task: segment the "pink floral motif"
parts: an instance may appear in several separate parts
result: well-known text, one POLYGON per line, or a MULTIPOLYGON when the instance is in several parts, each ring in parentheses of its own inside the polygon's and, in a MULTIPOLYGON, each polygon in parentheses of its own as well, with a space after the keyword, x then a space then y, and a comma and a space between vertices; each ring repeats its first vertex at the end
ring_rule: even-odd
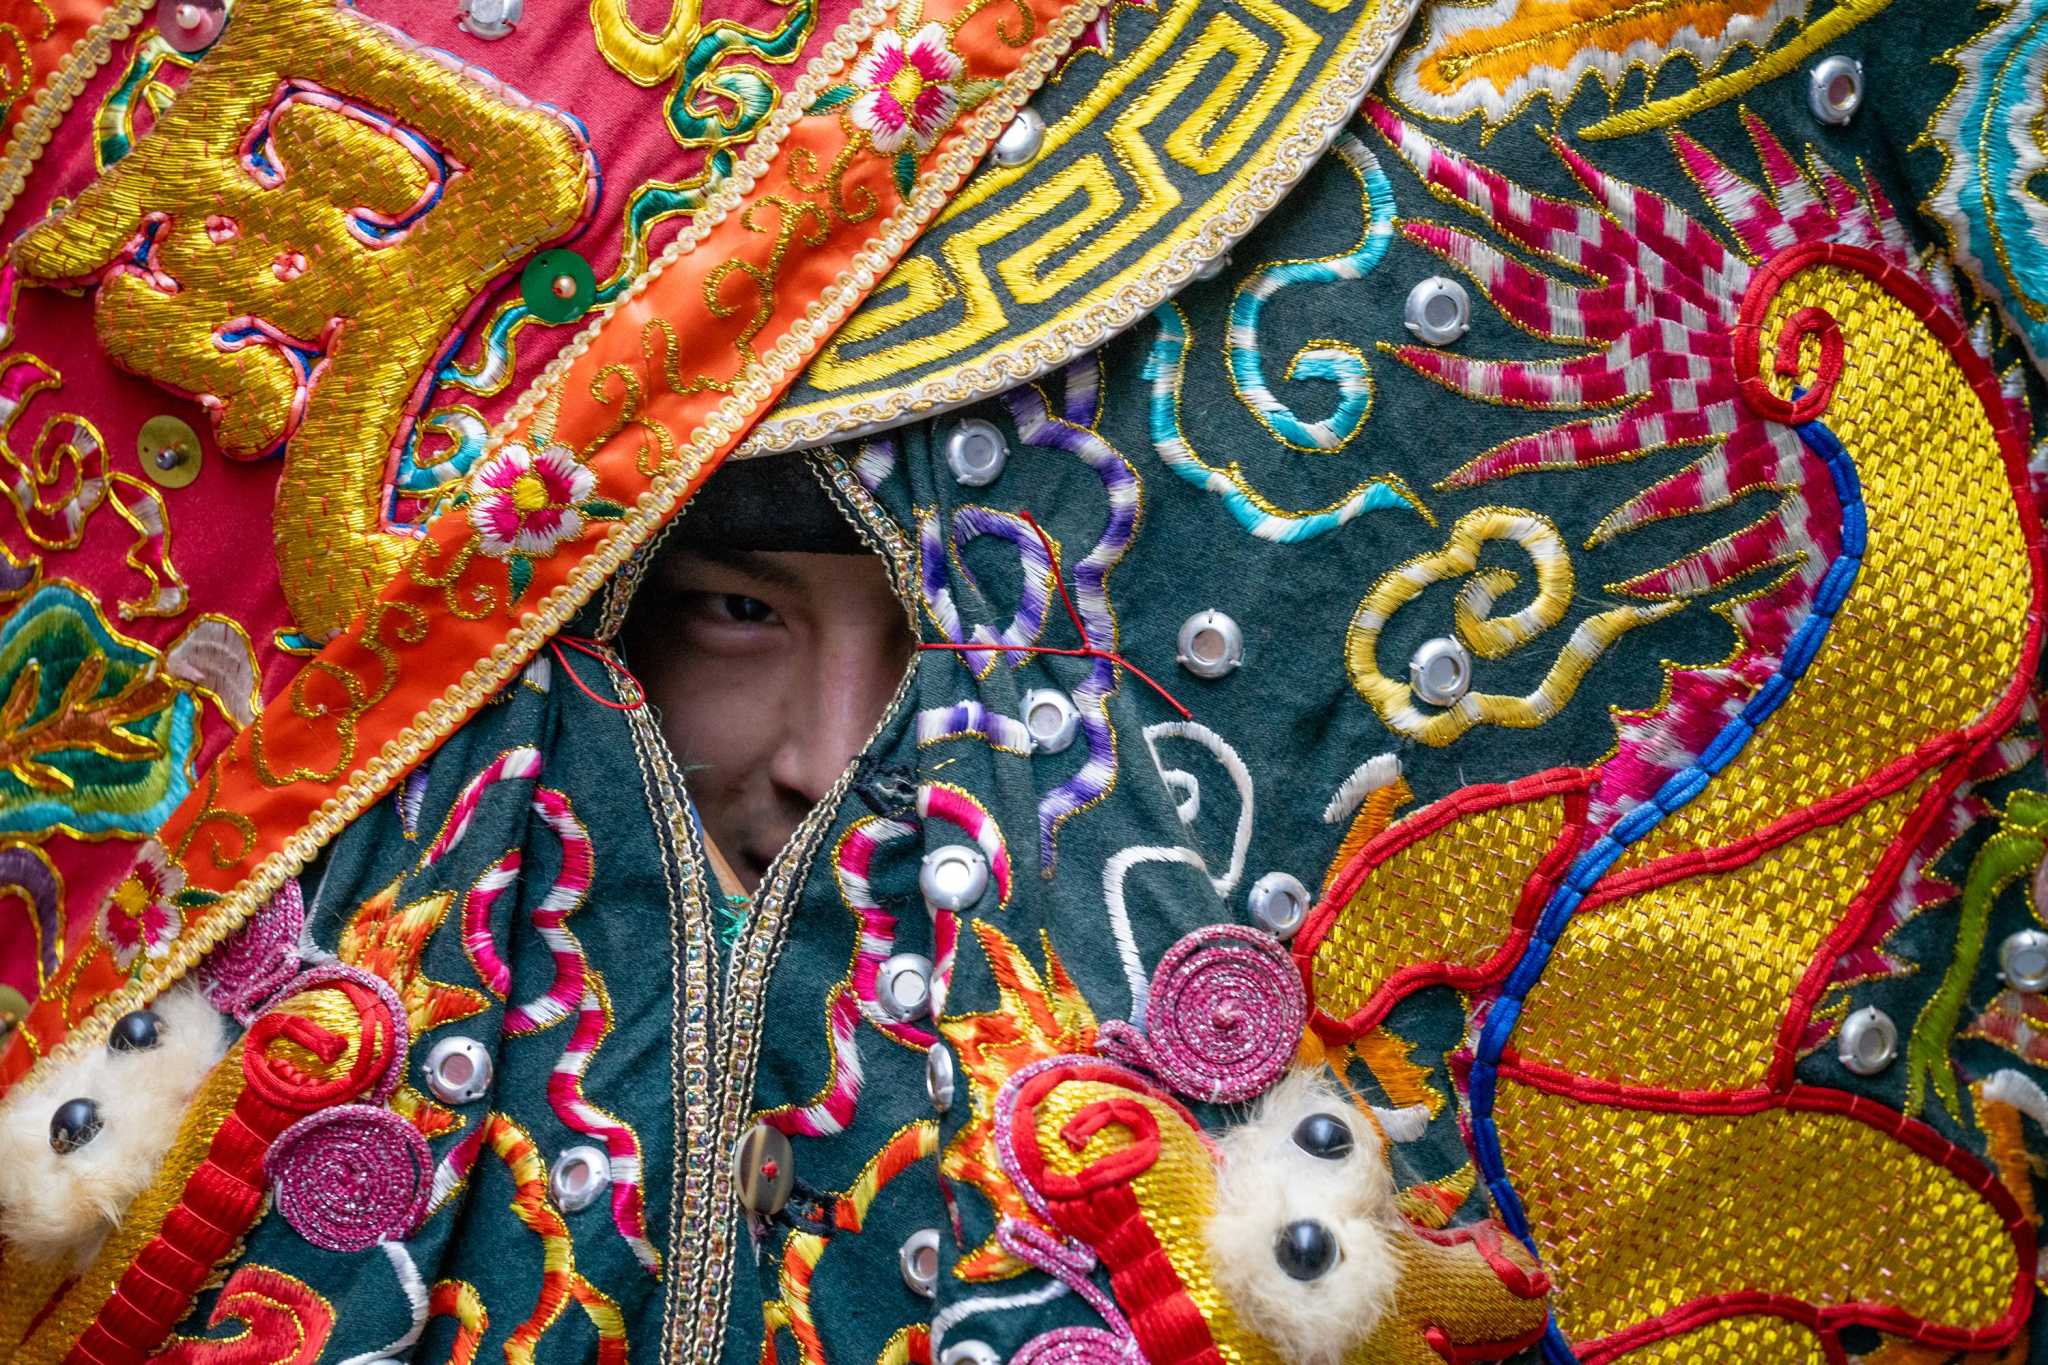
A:
POLYGON ((551 445, 537 452, 518 442, 506 446, 471 472, 468 517, 480 536, 484 553, 497 558, 549 555, 561 541, 575 539, 585 527, 581 504, 592 496, 597 479, 565 446, 551 445))
POLYGON ((155 958, 163 954, 182 929, 182 915, 173 901, 187 881, 182 870, 167 861, 160 846, 152 841, 143 846, 134 865, 101 906, 99 932, 112 948, 115 961, 124 970, 142 953, 155 958))
POLYGON ((850 82, 860 92, 850 111, 853 123, 867 133, 874 149, 885 154, 896 152, 908 139, 919 153, 929 150, 958 114, 961 103, 954 87, 965 69, 962 59, 951 49, 944 29, 938 23, 927 23, 906 41, 895 29, 881 29, 870 51, 854 65, 850 82))

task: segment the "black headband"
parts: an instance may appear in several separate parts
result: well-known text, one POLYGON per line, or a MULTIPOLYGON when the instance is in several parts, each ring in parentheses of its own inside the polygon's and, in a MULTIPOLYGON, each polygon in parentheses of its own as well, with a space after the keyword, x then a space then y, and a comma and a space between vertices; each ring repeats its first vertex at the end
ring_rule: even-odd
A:
POLYGON ((685 507, 669 540, 671 544, 744 550, 849 554, 870 553, 849 519, 826 492, 806 455, 791 454, 727 461, 685 507))

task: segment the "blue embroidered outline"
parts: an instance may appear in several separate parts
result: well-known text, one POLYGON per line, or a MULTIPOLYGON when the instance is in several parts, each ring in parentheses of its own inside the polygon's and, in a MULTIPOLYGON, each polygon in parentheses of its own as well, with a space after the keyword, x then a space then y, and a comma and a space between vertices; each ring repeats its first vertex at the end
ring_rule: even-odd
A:
MULTIPOLYGON (((1527 996, 1540 979, 1559 937, 1582 901, 1624 852, 1697 796, 1741 752, 1760 726, 1780 707, 1815 658, 1860 569, 1868 540, 1865 510, 1854 460, 1833 432, 1818 420, 1793 427, 1797 437, 1827 465, 1841 508, 1841 550, 1818 585, 1811 612, 1788 643, 1777 669, 1688 768, 1671 776, 1652 797, 1626 814, 1577 858, 1547 902, 1519 961, 1490 1008, 1467 1081, 1474 1157, 1502 1222, 1541 1259, 1524 1208, 1506 1170, 1493 1111, 1499 1064, 1527 996)), ((1551 1313, 1542 1352, 1549 1365, 1578 1365, 1576 1356, 1551 1313)))

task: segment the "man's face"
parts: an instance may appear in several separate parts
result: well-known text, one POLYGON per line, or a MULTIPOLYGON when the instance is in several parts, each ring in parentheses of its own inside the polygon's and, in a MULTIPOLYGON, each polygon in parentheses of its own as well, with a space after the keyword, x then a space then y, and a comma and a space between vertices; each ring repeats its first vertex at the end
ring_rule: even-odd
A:
POLYGON ((663 728, 711 840, 750 892, 757 886, 769 863, 865 744, 904 674, 913 645, 902 606, 889 587, 882 562, 873 555, 678 548, 660 554, 639 591, 625 633, 626 655, 661 714, 663 728))

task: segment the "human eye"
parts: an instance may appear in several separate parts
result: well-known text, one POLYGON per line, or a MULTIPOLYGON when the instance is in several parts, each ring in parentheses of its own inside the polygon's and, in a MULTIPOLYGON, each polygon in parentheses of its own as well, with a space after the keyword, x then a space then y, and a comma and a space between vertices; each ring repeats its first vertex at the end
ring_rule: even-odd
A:
POLYGON ((784 620, 774 605, 752 594, 715 588, 686 591, 676 594, 681 635, 693 649, 703 653, 733 655, 753 654, 778 647, 784 636, 784 620))
POLYGON ((751 625, 780 624, 780 617, 772 606, 758 598, 739 593, 703 594, 713 600, 706 606, 719 615, 720 619, 736 624, 751 625))

